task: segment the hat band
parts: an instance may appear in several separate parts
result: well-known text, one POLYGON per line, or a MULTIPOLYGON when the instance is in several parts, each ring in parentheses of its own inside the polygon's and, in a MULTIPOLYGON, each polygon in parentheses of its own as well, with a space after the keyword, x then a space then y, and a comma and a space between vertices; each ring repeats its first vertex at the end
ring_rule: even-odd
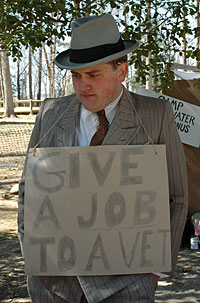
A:
POLYGON ((78 50, 72 49, 69 50, 69 57, 71 62, 74 63, 87 63, 95 61, 101 59, 119 52, 124 50, 125 49, 124 44, 122 39, 120 38, 118 42, 114 44, 106 44, 98 46, 85 49, 78 50))

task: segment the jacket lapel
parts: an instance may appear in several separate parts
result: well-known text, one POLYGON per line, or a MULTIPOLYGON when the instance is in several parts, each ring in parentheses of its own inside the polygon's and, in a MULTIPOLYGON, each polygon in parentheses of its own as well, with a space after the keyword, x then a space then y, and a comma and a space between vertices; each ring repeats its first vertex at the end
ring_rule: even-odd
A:
POLYGON ((74 95, 71 100, 67 100, 63 99, 62 104, 59 104, 59 106, 55 105, 55 106, 52 110, 54 117, 54 119, 53 120, 51 115, 51 119, 47 122, 45 133, 55 124, 55 125, 46 137, 44 141, 44 145, 47 146, 54 146, 58 147, 67 146, 73 146, 75 143, 75 134, 76 128, 78 124, 80 112, 80 103, 76 96, 74 95))
POLYGON ((120 101, 118 109, 114 119, 104 140, 102 144, 109 145, 124 145, 133 144, 132 142, 138 133, 141 129, 141 127, 138 122, 136 118, 135 113, 125 93, 124 92, 120 101))
MULTIPOLYGON (((55 117, 54 122, 51 118, 47 123, 46 132, 53 124, 57 119, 58 121, 51 131, 45 139, 45 146, 56 146, 60 147, 65 146, 72 146, 76 145, 76 130, 78 126, 80 118, 80 102, 76 96, 77 95, 73 95, 71 100, 63 100, 62 106, 61 104, 52 109, 55 117), (58 120, 59 116, 61 118, 58 120)), ((125 93, 124 92, 120 101, 118 109, 114 119, 102 144, 103 145, 123 145, 134 144, 134 140, 142 128, 136 117, 135 113, 125 93)), ((134 106, 136 107, 136 103, 134 106)))
POLYGON ((64 114, 62 118, 59 122, 56 127, 56 145, 59 146, 74 146, 76 142, 76 130, 78 126, 80 118, 80 104, 79 100, 75 97, 74 98, 71 102, 67 110, 64 114))

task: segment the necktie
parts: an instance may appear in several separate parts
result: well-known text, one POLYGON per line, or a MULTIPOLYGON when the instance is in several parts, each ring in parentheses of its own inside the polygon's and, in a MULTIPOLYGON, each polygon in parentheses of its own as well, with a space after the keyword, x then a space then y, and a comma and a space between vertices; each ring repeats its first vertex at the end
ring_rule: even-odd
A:
POLYGON ((104 109, 98 112, 97 113, 97 114, 99 118, 99 127, 95 134, 94 135, 91 140, 90 145, 91 146, 101 145, 106 134, 108 130, 108 121, 105 115, 105 111, 104 109))

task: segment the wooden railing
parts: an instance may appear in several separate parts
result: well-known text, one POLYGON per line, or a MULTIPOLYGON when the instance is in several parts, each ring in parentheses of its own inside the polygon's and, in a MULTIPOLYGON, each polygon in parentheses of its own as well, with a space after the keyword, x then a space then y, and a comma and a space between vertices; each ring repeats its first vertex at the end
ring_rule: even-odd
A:
MULTIPOLYGON (((43 100, 32 100, 34 99, 22 100, 15 99, 13 100, 14 106, 14 112, 19 114, 22 113, 28 113, 33 114, 38 112, 41 104, 42 101, 43 103, 43 100)), ((4 100, 0 100, 0 113, 4 113, 5 111, 3 101, 4 100)))

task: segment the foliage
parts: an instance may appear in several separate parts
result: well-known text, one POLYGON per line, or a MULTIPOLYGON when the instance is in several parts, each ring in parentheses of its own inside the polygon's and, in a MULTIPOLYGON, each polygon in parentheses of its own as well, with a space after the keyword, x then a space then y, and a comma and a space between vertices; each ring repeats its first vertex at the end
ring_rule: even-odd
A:
POLYGON ((66 34, 70 34, 70 24, 72 19, 89 14, 98 14, 100 11, 108 1, 97 1, 93 3, 87 0, 86 1, 52 0, 0 0, 0 38, 1 48, 8 49, 14 57, 21 56, 21 45, 28 47, 29 44, 34 49, 41 46, 42 42, 46 42, 49 47, 53 42, 53 37, 54 35, 60 39, 65 39, 66 34))
MULTIPOLYGON (((113 14, 117 21, 123 34, 123 39, 135 39, 140 41, 140 45, 136 51, 132 56, 130 61, 135 64, 136 72, 136 83, 145 84, 150 67, 153 71, 153 84, 155 89, 159 90, 172 84, 173 80, 173 74, 171 71, 171 65, 177 55, 183 56, 182 44, 183 40, 188 41, 188 37, 194 39, 200 35, 200 28, 194 26, 191 21, 191 18, 196 18, 197 10, 193 0, 109 0, 85 0, 81 1, 75 0, 22 0, 18 1, 14 0, 0 0, 2 2, 0 6, 0 40, 3 48, 7 48, 14 57, 21 56, 21 45, 31 45, 33 49, 39 47, 43 41, 49 46, 53 41, 53 35, 64 40, 66 35, 70 36, 71 21, 75 18, 82 16, 107 12, 113 14), (150 64, 146 65, 146 59, 151 53, 150 60, 150 64), (151 9, 148 15, 148 5, 151 9)), ((194 43, 187 43, 186 58, 195 59, 200 60, 200 50, 195 47, 194 43)))
MULTIPOLYGON (((174 77, 171 71, 171 64, 175 61, 176 55, 183 56, 182 44, 186 36, 187 38, 186 42, 190 36, 194 41, 200 31, 200 28, 195 28, 191 21, 191 19, 196 17, 197 9, 194 4, 194 1, 186 0, 179 1, 148 0, 144 1, 126 1, 126 5, 123 12, 123 16, 129 16, 129 19, 125 23, 122 18, 121 22, 125 27, 124 38, 128 38, 135 39, 140 41, 140 45, 136 52, 132 56, 131 62, 135 64, 136 71, 136 82, 138 83, 145 84, 149 69, 152 68, 153 72, 153 78, 154 88, 157 90, 168 87, 172 84, 174 77), (146 59, 150 53, 151 54, 150 61, 150 65, 146 65, 146 59), (149 17, 147 13, 147 7, 149 3, 151 10, 149 17)), ((187 43, 186 58, 200 59, 200 51, 196 49, 195 45, 187 43)))

